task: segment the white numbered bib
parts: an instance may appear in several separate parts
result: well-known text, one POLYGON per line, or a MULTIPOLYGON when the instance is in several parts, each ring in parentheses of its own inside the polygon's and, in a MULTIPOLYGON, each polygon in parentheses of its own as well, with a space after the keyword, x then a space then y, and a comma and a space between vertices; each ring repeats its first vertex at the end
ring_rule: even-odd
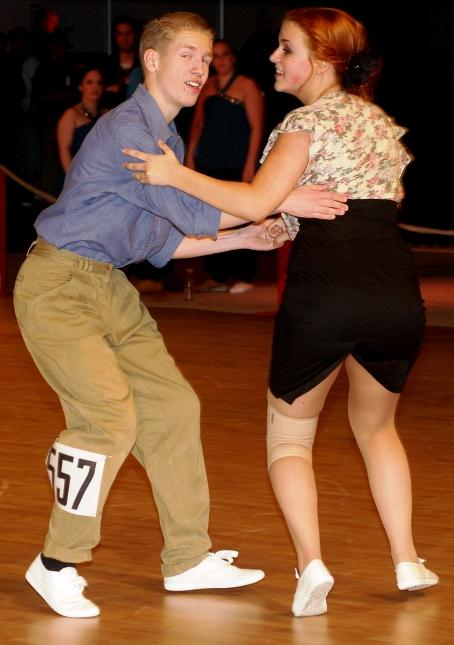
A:
POLYGON ((96 517, 102 478, 106 456, 101 454, 87 451, 64 445, 56 441, 49 451, 46 462, 51 485, 54 491, 55 502, 64 510, 72 514, 96 517))

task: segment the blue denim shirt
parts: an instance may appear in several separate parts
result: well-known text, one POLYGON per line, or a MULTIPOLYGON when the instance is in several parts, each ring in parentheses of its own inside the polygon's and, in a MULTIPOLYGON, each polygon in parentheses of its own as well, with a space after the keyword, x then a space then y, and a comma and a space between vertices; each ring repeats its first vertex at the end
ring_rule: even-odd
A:
POLYGON ((102 117, 90 131, 72 162, 66 177, 63 190, 56 203, 47 208, 38 216, 35 225, 38 235, 54 245, 90 258, 110 263, 118 267, 146 259, 157 267, 161 267, 169 261, 184 236, 216 236, 220 221, 220 211, 174 188, 143 185, 133 180, 130 171, 121 167, 126 158, 122 153, 122 148, 129 147, 151 152, 160 152, 156 142, 161 139, 171 147, 179 159, 183 159, 184 145, 173 124, 167 125, 157 104, 143 86, 139 85, 132 97, 102 117))

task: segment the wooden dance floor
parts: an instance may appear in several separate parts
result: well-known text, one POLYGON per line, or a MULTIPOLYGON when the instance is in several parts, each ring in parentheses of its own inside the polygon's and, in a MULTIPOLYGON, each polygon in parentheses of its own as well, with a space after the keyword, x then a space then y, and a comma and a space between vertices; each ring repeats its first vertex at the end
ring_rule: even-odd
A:
POLYGON ((346 374, 335 384, 322 417, 315 448, 315 460, 324 559, 336 579, 326 616, 296 619, 289 613, 295 585, 295 560, 287 531, 270 489, 265 466, 265 393, 273 317, 189 310, 159 309, 153 312, 171 352, 202 400, 202 433, 212 500, 211 529, 214 550, 233 549, 240 551, 239 566, 264 568, 267 578, 253 586, 226 591, 173 593, 164 591, 160 571, 161 538, 154 503, 145 475, 132 458, 127 460, 113 488, 104 515, 102 543, 95 551, 93 563, 78 569, 89 582, 88 595, 103 611, 98 618, 77 620, 56 616, 25 581, 24 572, 43 544, 51 503, 50 485, 43 464, 48 448, 64 425, 57 399, 41 378, 24 347, 14 319, 11 297, 0 299, 1 405, 0 464, 1 558, 0 577, 0 643, 43 645, 139 644, 180 645, 306 644, 311 645, 369 644, 418 645, 454 643, 453 529, 454 491, 454 328, 428 327, 425 344, 402 398, 398 421, 413 473, 415 542, 420 556, 428 558, 428 566, 441 576, 439 587, 412 593, 398 592, 386 540, 368 490, 365 471, 346 422, 346 374))

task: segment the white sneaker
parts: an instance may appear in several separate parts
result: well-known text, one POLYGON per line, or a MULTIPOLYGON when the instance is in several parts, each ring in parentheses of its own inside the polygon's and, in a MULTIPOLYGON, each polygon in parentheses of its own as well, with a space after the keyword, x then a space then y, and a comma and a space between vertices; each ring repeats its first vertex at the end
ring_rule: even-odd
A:
POLYGON ((260 570, 250 569, 242 569, 232 565, 233 558, 238 556, 238 551, 223 550, 215 553, 209 553, 205 559, 199 564, 180 574, 164 578, 164 586, 166 590, 173 591, 184 591, 202 589, 229 588, 245 586, 259 581, 264 578, 264 572, 260 570))
POLYGON ((418 558, 419 562, 418 563, 410 562, 402 562, 398 564, 395 570, 398 588, 401 590, 413 591, 436 585, 439 580, 438 576, 424 566, 425 560, 418 558))
POLYGON ((326 597, 334 584, 334 580, 323 562, 319 559, 313 559, 306 567, 301 575, 295 570, 296 577, 298 581, 297 586, 292 605, 292 611, 295 616, 310 616, 319 615, 327 612, 327 608, 326 597))
POLYGON ((230 287, 229 292, 233 294, 240 294, 245 293, 253 289, 254 285, 251 283, 249 283, 242 281, 236 283, 230 287))
POLYGON ((194 287, 194 291, 199 292, 227 292, 229 289, 228 284, 211 279, 207 279, 202 283, 194 287))
POLYGON ((32 563, 27 571, 25 576, 30 585, 36 590, 54 611, 63 616, 75 618, 85 618, 99 615, 100 611, 96 605, 82 595, 87 583, 84 578, 78 575, 76 570, 73 566, 66 567, 58 572, 46 570, 39 554, 32 563))

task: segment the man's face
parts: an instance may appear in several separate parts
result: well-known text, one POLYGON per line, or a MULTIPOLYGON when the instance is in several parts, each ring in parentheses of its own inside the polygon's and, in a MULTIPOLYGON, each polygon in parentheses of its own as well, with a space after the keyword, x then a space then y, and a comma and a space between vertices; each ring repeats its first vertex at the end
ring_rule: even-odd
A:
POLYGON ((168 121, 172 120, 183 107, 190 107, 194 105, 208 76, 209 66, 212 59, 212 41, 210 35, 201 31, 184 30, 177 33, 168 45, 165 51, 160 52, 153 50, 153 66, 147 65, 146 85, 158 103, 164 115, 168 121))
POLYGON ((128 23, 121 23, 116 26, 115 33, 115 40, 118 50, 128 52, 132 51, 134 49, 136 42, 136 34, 132 26, 128 23))

